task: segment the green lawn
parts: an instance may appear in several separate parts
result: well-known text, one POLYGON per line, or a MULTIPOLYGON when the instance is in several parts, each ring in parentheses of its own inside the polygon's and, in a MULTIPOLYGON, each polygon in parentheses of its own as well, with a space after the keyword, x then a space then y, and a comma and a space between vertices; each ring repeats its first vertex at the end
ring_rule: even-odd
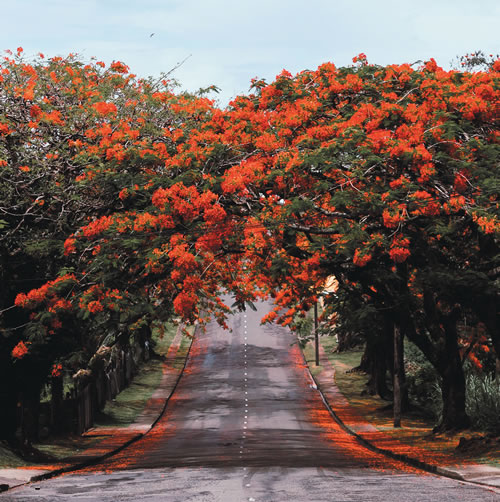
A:
POLYGON ((16 455, 5 445, 0 441, 0 468, 13 468, 26 466, 31 465, 29 462, 25 461, 16 455))

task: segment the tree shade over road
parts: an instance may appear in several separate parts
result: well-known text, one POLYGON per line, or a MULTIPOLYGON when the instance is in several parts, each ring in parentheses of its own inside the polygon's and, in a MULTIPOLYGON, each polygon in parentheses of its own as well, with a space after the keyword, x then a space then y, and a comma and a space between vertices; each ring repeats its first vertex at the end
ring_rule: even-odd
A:
POLYGON ((231 332, 223 331, 214 321, 195 340, 185 373, 165 413, 151 433, 102 465, 56 479, 23 487, 6 494, 2 500, 45 501, 73 500, 78 501, 168 500, 173 501, 280 501, 288 500, 343 501, 380 501, 401 500, 402 492, 406 501, 498 501, 500 495, 481 488, 421 473, 364 449, 331 419, 317 391, 313 389, 294 337, 288 329, 274 324, 260 326, 260 320, 272 307, 267 303, 259 303, 258 310, 239 313, 228 318, 231 332))

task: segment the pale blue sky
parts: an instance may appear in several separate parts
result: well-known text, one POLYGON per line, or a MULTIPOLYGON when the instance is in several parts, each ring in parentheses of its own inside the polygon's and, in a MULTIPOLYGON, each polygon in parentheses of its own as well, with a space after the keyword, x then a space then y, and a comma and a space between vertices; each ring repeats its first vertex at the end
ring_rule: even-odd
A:
POLYGON ((0 0, 0 50, 23 47, 28 55, 44 52, 48 56, 78 53, 87 61, 93 56, 108 63, 114 60, 121 60, 130 66, 132 72, 141 76, 156 75, 171 68, 186 57, 192 56, 173 74, 186 89, 193 90, 214 84, 222 89, 220 100, 224 104, 234 95, 247 92, 251 78, 258 77, 270 81, 284 68, 293 73, 306 69, 313 69, 323 62, 332 61, 338 66, 351 64, 352 57, 361 52, 367 53, 369 62, 383 64, 410 62, 433 57, 445 68, 456 55, 481 49, 487 53, 499 53, 500 2, 496 0, 381 0, 377 1, 363 0, 250 0, 231 1, 225 0, 119 0, 0 0))

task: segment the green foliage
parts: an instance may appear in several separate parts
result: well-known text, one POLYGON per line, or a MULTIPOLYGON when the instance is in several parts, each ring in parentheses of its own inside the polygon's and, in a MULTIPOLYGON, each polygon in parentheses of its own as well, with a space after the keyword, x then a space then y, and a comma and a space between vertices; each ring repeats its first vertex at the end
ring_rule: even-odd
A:
POLYGON ((466 403, 468 413, 474 426, 478 429, 496 434, 500 434, 500 386, 499 377, 492 374, 479 373, 476 369, 469 366, 466 373, 467 398, 466 403))
POLYGON ((295 316, 293 323, 294 329, 297 334, 298 340, 303 349, 314 337, 314 320, 311 311, 308 315, 304 316, 295 316))
POLYGON ((417 346, 412 343, 407 341, 405 344, 405 366, 408 395, 411 403, 417 408, 437 421, 441 418, 442 410, 442 406, 441 389, 439 376, 436 370, 429 362, 417 346))

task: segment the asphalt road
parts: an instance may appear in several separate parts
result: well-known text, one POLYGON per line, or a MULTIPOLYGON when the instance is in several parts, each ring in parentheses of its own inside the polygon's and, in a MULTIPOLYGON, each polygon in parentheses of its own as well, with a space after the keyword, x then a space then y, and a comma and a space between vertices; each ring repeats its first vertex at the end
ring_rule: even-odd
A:
POLYGON ((141 440, 98 467, 19 488, 0 496, 0 500, 31 501, 220 501, 226 502, 315 501, 357 502, 380 501, 454 501, 481 502, 500 501, 500 493, 448 479, 422 473, 364 449, 332 420, 310 380, 299 351, 289 330, 275 325, 261 327, 260 320, 271 307, 261 302, 257 312, 249 311, 232 316, 229 321, 231 332, 223 331, 214 322, 194 342, 186 371, 165 413, 154 429, 141 440))

